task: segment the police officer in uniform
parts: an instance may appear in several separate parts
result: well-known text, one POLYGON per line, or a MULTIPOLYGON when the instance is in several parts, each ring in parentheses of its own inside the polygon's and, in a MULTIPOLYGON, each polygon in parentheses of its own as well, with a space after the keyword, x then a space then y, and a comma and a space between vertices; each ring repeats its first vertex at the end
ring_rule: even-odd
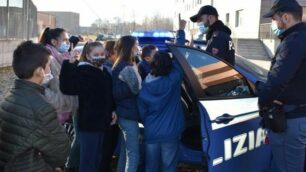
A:
POLYGON ((217 10, 212 6, 209 5, 201 7, 197 14, 191 17, 190 18, 192 22, 197 22, 199 26, 201 33, 206 34, 206 36, 207 46, 206 51, 222 59, 223 59, 233 65, 235 64, 235 52, 234 45, 230 36, 231 36, 231 31, 228 27, 224 25, 222 21, 218 20, 218 15, 219 17, 217 10))
MULTIPOLYGON (((281 110, 277 111, 271 117, 269 114, 269 120, 273 121, 277 119, 281 116, 284 116, 285 126, 280 132, 270 130, 268 135, 270 142, 274 161, 278 172, 303 172, 304 168, 306 137, 306 49, 305 45, 306 41, 306 28, 305 24, 301 22, 302 18, 302 7, 294 0, 276 0, 271 9, 264 17, 268 18, 272 18, 272 29, 281 41, 274 58, 269 72, 267 81, 260 92, 259 99, 259 106, 262 112, 272 112, 274 108, 272 107, 281 107, 281 110)), ((276 125, 276 127, 280 123, 279 119, 276 125)), ((268 113, 263 113, 265 118, 268 113)))

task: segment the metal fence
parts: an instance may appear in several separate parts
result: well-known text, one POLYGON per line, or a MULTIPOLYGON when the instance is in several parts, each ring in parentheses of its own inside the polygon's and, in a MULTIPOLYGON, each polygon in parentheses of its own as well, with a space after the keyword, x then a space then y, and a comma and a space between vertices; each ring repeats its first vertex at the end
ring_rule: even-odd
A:
POLYGON ((37 9, 31 0, 0 0, 0 67, 9 66, 11 65, 13 51, 22 41, 27 40, 33 40, 38 37, 37 24, 37 9))
POLYGON ((0 0, 0 39, 13 40, 19 39, 20 40, 28 40, 32 38, 37 37, 38 34, 37 29, 37 9, 36 7, 31 0, 0 0))

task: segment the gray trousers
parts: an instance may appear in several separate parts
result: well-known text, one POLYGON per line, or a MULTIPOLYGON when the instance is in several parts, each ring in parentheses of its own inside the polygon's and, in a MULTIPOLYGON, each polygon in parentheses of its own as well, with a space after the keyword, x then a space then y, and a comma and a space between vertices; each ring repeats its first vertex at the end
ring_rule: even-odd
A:
POLYGON ((276 168, 276 172, 303 172, 304 170, 305 155, 306 137, 306 114, 305 117, 293 119, 287 119, 287 125, 288 127, 285 133, 275 133, 270 130, 269 137, 270 143, 272 150, 273 158, 276 168))

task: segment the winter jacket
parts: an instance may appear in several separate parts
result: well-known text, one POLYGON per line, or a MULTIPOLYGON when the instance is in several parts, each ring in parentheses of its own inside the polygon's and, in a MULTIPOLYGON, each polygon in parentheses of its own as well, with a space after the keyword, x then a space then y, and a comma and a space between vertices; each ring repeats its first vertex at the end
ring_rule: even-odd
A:
POLYGON ((113 94, 116 105, 116 113, 119 117, 131 120, 139 121, 139 115, 137 105, 137 97, 138 95, 133 93, 129 86, 126 82, 119 78, 119 76, 121 72, 124 68, 129 66, 132 67, 133 65, 127 63, 122 61, 117 64, 113 69, 112 73, 113 81, 113 94))
MULTIPOLYGON (((305 90, 306 86, 306 50, 304 46, 306 39, 306 27, 304 23, 300 23, 288 29, 278 37, 282 40, 281 41, 274 58, 272 62, 271 68, 268 75, 267 81, 264 87, 260 92, 259 99, 259 106, 262 108, 270 108, 274 100, 280 101, 285 105, 299 105, 306 104, 306 94, 305 90)), ((301 112, 296 112, 296 114, 304 114, 301 116, 305 116, 305 108, 301 108, 301 112)), ((288 118, 294 118, 299 116, 294 116, 288 115, 288 118)))
POLYGON ((142 80, 145 80, 146 76, 150 73, 151 70, 150 63, 145 60, 141 61, 138 65, 138 69, 139 73, 141 76, 142 80))
POLYGON ((179 138, 184 128, 184 115, 182 107, 181 98, 181 85, 183 77, 183 73, 179 65, 173 60, 173 67, 171 73, 166 76, 162 76, 156 77, 149 74, 146 79, 143 83, 143 86, 138 98, 138 104, 140 116, 144 126, 144 134, 145 142, 148 143, 166 142, 179 138))
POLYGON ((136 66, 126 66, 119 74, 119 79, 125 82, 128 86, 132 92, 133 94, 137 95, 141 89, 141 85, 142 81, 141 77, 138 72, 138 70, 136 66))
POLYGON ((45 100, 44 93, 44 87, 38 85, 24 80, 16 80, 15 84, 10 93, 1 104, 0 109, 0 171, 11 172, 43 172, 54 171, 54 168, 64 166, 67 157, 69 152, 70 146, 69 140, 64 130, 57 121, 55 109, 45 100))
POLYGON ((224 25, 222 21, 218 20, 211 26, 210 26, 208 31, 206 35, 207 45, 206 51, 224 60, 233 65, 235 64, 235 50, 233 42, 230 36, 231 36, 231 30, 225 25, 224 25))
POLYGON ((63 62, 63 65, 60 77, 62 81, 66 81, 60 83, 61 90, 66 94, 78 96, 79 102, 79 125, 80 131, 97 132, 104 131, 110 127, 112 111, 114 110, 114 106, 112 92, 112 80, 111 76, 105 68, 101 69, 94 66, 87 62, 79 62, 76 68, 70 67, 76 64, 70 64, 68 60, 63 62))
POLYGON ((75 114, 77 110, 78 106, 78 101, 77 97, 73 96, 64 95, 60 90, 59 85, 59 78, 62 62, 62 60, 69 58, 67 54, 65 56, 64 54, 60 55, 60 53, 53 46, 49 45, 45 46, 50 50, 52 54, 51 63, 51 72, 54 77, 50 82, 50 83, 46 85, 45 95, 49 103, 53 105, 56 110, 58 114, 58 118, 60 123, 64 123, 70 116, 71 114, 75 114), (60 61, 55 58, 56 57, 62 59, 60 61))
POLYGON ((186 39, 185 32, 184 30, 178 30, 176 34, 175 41, 174 43, 177 45, 184 46, 185 44, 186 39))

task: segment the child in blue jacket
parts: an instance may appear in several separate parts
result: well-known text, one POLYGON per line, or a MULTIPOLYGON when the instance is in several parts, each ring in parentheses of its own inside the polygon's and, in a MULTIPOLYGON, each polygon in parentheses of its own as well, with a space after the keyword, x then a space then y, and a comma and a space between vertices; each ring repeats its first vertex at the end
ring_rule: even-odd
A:
POLYGON ((146 164, 146 172, 157 172, 160 168, 166 172, 172 172, 176 171, 176 166, 178 162, 178 153, 180 140, 180 136, 184 128, 184 118, 181 100, 181 85, 183 78, 183 73, 179 65, 175 60, 171 58, 169 54, 164 52, 157 52, 154 57, 151 67, 151 73, 148 75, 143 83, 141 91, 138 98, 138 106, 141 119, 144 125, 145 152, 146 164))

